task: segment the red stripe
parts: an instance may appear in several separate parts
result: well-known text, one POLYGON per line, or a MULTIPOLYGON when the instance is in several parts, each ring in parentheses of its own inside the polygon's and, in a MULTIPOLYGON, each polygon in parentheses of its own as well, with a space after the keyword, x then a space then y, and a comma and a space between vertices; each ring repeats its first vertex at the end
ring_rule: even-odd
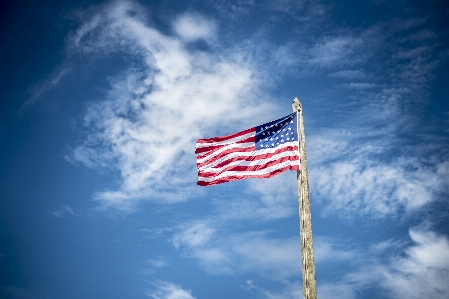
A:
POLYGON ((282 157, 276 160, 272 160, 267 162, 264 164, 257 165, 251 166, 242 166, 240 165, 230 166, 226 168, 219 172, 213 173, 215 172, 206 172, 198 171, 198 176, 211 178, 217 176, 218 176, 223 173, 229 171, 255 171, 262 170, 264 169, 286 161, 295 161, 299 160, 299 157, 295 154, 294 156, 290 156, 282 157))
POLYGON ((255 132, 255 127, 252 128, 248 129, 247 129, 243 131, 235 133, 230 135, 217 137, 205 139, 198 139, 197 143, 210 143, 223 141, 229 139, 230 139, 243 135, 253 132, 255 132))
POLYGON ((234 176, 230 176, 226 177, 216 180, 208 182, 200 181, 197 182, 197 185, 202 186, 207 186, 219 184, 227 182, 245 179, 250 178, 260 178, 258 179, 268 178, 272 177, 287 170, 287 169, 294 170, 298 170, 300 169, 298 165, 291 165, 285 167, 281 169, 274 170, 274 171, 267 174, 261 175, 256 175, 234 176))
MULTIPOLYGON (((290 151, 299 150, 297 145, 277 149, 275 152, 249 156, 236 156, 221 162, 217 165, 213 167, 216 168, 220 168, 225 165, 231 163, 235 161, 251 161, 265 159, 270 158, 275 155, 278 154, 288 151, 290 151)), ((229 151, 229 153, 218 155, 217 156, 212 158, 212 159, 202 163, 201 164, 197 163, 197 167, 199 168, 204 166, 208 164, 211 164, 219 159, 228 155, 231 153, 249 152, 245 148, 245 151, 239 151, 235 150, 233 151, 229 151)))
MULTIPOLYGON (((234 148, 228 149, 222 152, 200 164, 197 163, 197 167, 200 167, 213 162, 232 153, 238 153, 251 152, 256 151, 256 149, 255 145, 250 146, 245 148, 234 148)), ((208 156, 209 155, 205 155, 201 157, 196 158, 203 158, 208 156)))
MULTIPOLYGON (((198 148, 195 150, 195 154, 197 154, 205 152, 210 151, 221 148, 224 146, 228 145, 226 144, 221 144, 223 145, 219 145, 204 147, 198 148)), ((237 144, 244 143, 255 142, 255 136, 252 136, 247 138, 236 142, 232 142, 231 144, 237 144)))

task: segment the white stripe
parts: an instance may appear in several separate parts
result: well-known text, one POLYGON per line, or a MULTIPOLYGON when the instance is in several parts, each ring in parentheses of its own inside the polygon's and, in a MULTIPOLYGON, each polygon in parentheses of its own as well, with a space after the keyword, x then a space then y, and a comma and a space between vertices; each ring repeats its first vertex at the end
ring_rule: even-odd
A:
POLYGON ((208 160, 229 149, 233 149, 246 148, 253 146, 255 146, 255 142, 251 142, 247 143, 236 143, 227 145, 222 147, 214 152, 213 152, 209 154, 210 151, 203 153, 198 154, 197 157, 197 163, 203 163, 208 160))
POLYGON ((252 132, 236 137, 229 139, 217 142, 205 143, 201 143, 197 142, 196 144, 196 148, 208 147, 210 146, 223 145, 233 143, 246 139, 250 137, 255 136, 256 131, 252 131, 252 132))
POLYGON ((293 151, 288 151, 280 153, 268 158, 255 160, 256 161, 234 161, 228 164, 227 164, 220 168, 215 168, 214 166, 220 163, 212 163, 202 167, 198 169, 203 171, 205 172, 214 173, 218 173, 222 171, 224 169, 233 166, 251 166, 262 165, 267 163, 271 161, 275 161, 281 158, 285 157, 294 156, 299 157, 299 151, 297 150, 291 150, 293 151))
MULTIPOLYGON (((254 156, 254 155, 274 153, 276 150, 284 148, 289 146, 293 147, 294 146, 298 146, 297 142, 295 141, 291 141, 293 142, 287 142, 281 145, 280 145, 275 148, 261 149, 249 152, 240 152, 238 151, 232 152, 223 157, 216 161, 223 161, 232 158, 236 156, 240 156, 244 157, 249 156, 254 156)), ((209 156, 208 158, 206 153, 206 155, 202 155, 201 158, 197 158, 197 163, 203 163, 210 159, 211 158, 224 151, 220 149, 216 152, 215 152, 209 156)), ((229 149, 234 147, 230 145, 225 150, 229 149)), ((236 148, 243 148, 243 146, 241 147, 235 147, 236 148)), ((252 143, 247 143, 250 144, 255 145, 252 143)))
POLYGON ((268 174, 276 170, 278 170, 288 166, 300 166, 300 161, 298 160, 296 161, 286 161, 282 163, 257 171, 227 171, 217 176, 209 178, 210 177, 198 177, 198 181, 210 182, 224 178, 230 176, 255 176, 268 174))
POLYGON ((261 155, 275 152, 274 149, 270 149, 270 151, 266 150, 259 150, 254 152, 236 153, 232 153, 221 158, 214 162, 210 163, 198 168, 200 170, 211 172, 220 172, 224 168, 231 166, 237 166, 235 165, 246 166, 251 166, 264 164, 272 160, 276 160, 283 157, 293 156, 295 155, 299 158, 299 150, 291 150, 280 153, 267 158, 255 160, 256 161, 235 161, 225 165, 220 168, 215 168, 215 166, 226 160, 230 160, 238 156, 247 157, 257 155, 261 155))

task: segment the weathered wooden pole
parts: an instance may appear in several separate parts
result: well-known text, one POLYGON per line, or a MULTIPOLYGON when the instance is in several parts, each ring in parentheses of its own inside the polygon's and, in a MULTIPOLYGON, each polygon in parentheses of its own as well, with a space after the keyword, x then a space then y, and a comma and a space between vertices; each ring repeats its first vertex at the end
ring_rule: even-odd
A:
POLYGON ((292 105, 293 112, 298 111, 298 130, 301 170, 297 170, 298 192, 299 215, 300 221, 300 235, 301 243, 302 265, 303 289, 304 299, 315 299, 317 298, 315 269, 313 248, 312 227, 311 219, 310 202, 307 164, 306 153, 306 149, 303 118, 302 106, 297 97, 295 98, 292 105))

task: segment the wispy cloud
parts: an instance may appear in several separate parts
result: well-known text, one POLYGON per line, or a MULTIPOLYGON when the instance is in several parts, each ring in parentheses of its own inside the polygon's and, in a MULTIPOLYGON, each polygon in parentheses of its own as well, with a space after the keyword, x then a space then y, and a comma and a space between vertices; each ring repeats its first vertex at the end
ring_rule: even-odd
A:
POLYGON ((290 216, 296 213, 297 201, 291 199, 296 199, 297 186, 296 173, 287 172, 274 177, 269 180, 250 180, 246 183, 245 190, 234 199, 229 199, 225 201, 216 201, 214 204, 218 214, 217 218, 221 221, 244 221, 249 220, 258 222, 263 221, 267 221, 285 218, 290 216))
POLYGON ((258 275, 269 277, 276 281, 282 281, 288 278, 300 275, 300 267, 301 263, 298 251, 300 247, 299 238, 275 238, 271 237, 271 233, 267 231, 257 231, 242 233, 231 233, 219 224, 206 220, 200 220, 191 223, 187 223, 181 226, 178 232, 174 234, 171 240, 175 247, 181 250, 188 256, 197 260, 199 264, 205 271, 216 274, 247 273, 258 273, 258 275))
POLYGON ((384 275, 383 286, 393 292, 393 297, 400 298, 447 298, 449 295, 449 287, 447 283, 449 280, 449 242, 447 237, 439 235, 431 231, 424 231, 412 229, 409 233, 414 245, 405 250, 405 256, 394 259, 388 267, 381 270, 384 275))
MULTIPOLYGON (((410 240, 392 239, 373 244, 352 244, 328 237, 314 236, 315 262, 318 268, 337 267, 344 262, 344 272, 339 276, 319 281, 318 290, 321 298, 355 298, 367 288, 374 287, 378 293, 394 294, 386 298, 444 298, 448 295, 449 289, 446 284, 449 273, 449 243, 446 237, 427 230, 414 228, 409 231, 410 240), (418 281, 423 282, 418 292, 415 287, 420 285, 418 281)), ((195 260, 207 272, 218 275, 239 275, 244 274, 282 284, 277 291, 259 286, 252 279, 241 287, 250 292, 269 298, 292 298, 302 293, 301 283, 299 283, 301 267, 299 238, 272 238, 273 232, 257 231, 242 233, 234 233, 218 224, 203 220, 184 224, 173 236, 171 240, 175 247, 183 252, 186 256, 195 260)))
POLYGON ((75 213, 72 207, 67 205, 66 206, 62 206, 57 210, 53 211, 49 211, 50 214, 56 217, 62 218, 67 216, 71 216, 75 215, 75 213))
POLYGON ((62 66, 49 75, 47 79, 31 88, 30 91, 31 95, 22 105, 18 112, 20 114, 22 113, 39 102, 45 93, 53 88, 58 84, 61 79, 72 71, 72 68, 67 66, 62 66))
POLYGON ((449 175, 449 164, 445 162, 438 163, 431 167, 427 167, 422 163, 415 160, 401 160, 389 165, 381 164, 375 161, 369 161, 356 159, 333 163, 329 165, 315 168, 311 175, 312 186, 315 195, 325 201, 325 211, 338 210, 347 216, 351 214, 368 215, 372 217, 381 217, 391 214, 395 214, 404 210, 408 212, 422 207, 426 204, 436 200, 446 192, 447 179, 449 175))
POLYGON ((377 86, 376 84, 372 83, 365 83, 351 82, 347 84, 344 84, 343 86, 354 89, 361 90, 367 89, 371 89, 377 86))
POLYGON ((189 50, 184 43, 200 38, 214 44, 214 20, 185 14, 174 21, 173 27, 178 36, 168 36, 147 25, 137 4, 129 2, 114 2, 86 21, 72 37, 72 49, 87 53, 108 51, 112 48, 126 48, 126 53, 142 61, 142 69, 130 68, 114 80, 106 100, 89 106, 83 124, 91 130, 85 141, 74 149, 68 160, 78 161, 90 167, 116 165, 123 179, 118 190, 99 191, 94 197, 108 206, 113 206, 126 211, 131 209, 136 200, 143 198, 168 202, 183 201, 192 191, 195 176, 193 148, 197 137, 215 135, 218 130, 222 131, 246 122, 255 114, 262 115, 272 113, 276 108, 264 101, 262 82, 256 71, 236 52, 221 56, 219 52, 213 52, 189 50))
POLYGON ((193 41, 201 39, 207 41, 214 41, 216 37, 216 32, 217 28, 214 20, 205 18, 204 16, 197 14, 186 14, 180 16, 174 21, 173 26, 175 32, 183 39, 187 41, 193 41))
POLYGON ((183 289, 182 287, 173 283, 164 281, 158 281, 154 283, 154 288, 147 291, 146 295, 154 299, 193 299, 196 298, 192 296, 190 290, 183 289))
POLYGON ((361 61, 360 49, 364 46, 362 38, 349 35, 347 36, 339 36, 327 37, 321 42, 317 44, 309 50, 309 55, 308 64, 312 66, 327 68, 333 68, 343 66, 352 65, 361 61))
POLYGON ((167 258, 163 256, 161 256, 155 259, 147 259, 146 262, 146 266, 147 266, 143 271, 144 274, 154 274, 157 270, 165 267, 169 265, 168 261, 167 263, 167 258))
POLYGON ((413 244, 399 249, 395 245, 395 251, 399 253, 392 256, 389 260, 382 262, 378 255, 380 251, 372 250, 364 251, 363 256, 356 257, 361 264, 358 268, 344 276, 342 280, 335 282, 326 282, 318 285, 318 292, 321 298, 357 298, 360 291, 366 287, 372 286, 387 298, 447 298, 449 291, 447 284, 449 277, 449 243, 447 238, 430 231, 413 228, 408 233, 413 244))
POLYGON ((428 85, 434 77, 444 55, 436 51, 431 38, 428 44, 414 39, 400 40, 398 36, 404 36, 404 30, 408 30, 406 36, 415 36, 420 30, 415 26, 425 23, 425 18, 397 24, 393 22, 374 25, 362 32, 347 28, 333 35, 329 35, 310 49, 311 53, 304 63, 314 67, 314 72, 322 72, 328 69, 334 70, 328 77, 338 80, 343 89, 335 88, 322 102, 335 104, 331 110, 320 108, 332 118, 331 127, 312 128, 313 133, 307 135, 308 156, 312 196, 321 201, 326 212, 338 210, 341 215, 361 215, 373 217, 383 217, 387 215, 397 215, 401 211, 412 212, 440 199, 446 194, 449 178, 447 159, 447 146, 443 140, 426 136, 432 145, 420 139, 419 134, 425 135, 423 121, 418 112, 425 107, 428 97, 428 85), (388 57, 383 56, 386 49, 393 54, 388 57), (388 73, 375 69, 389 69, 388 73), (372 67, 372 63, 379 64, 376 68, 372 67))
POLYGON ((257 294, 258 297, 273 299, 285 299, 302 298, 303 292, 302 285, 300 281, 289 282, 284 284, 282 290, 275 291, 267 289, 266 287, 255 284, 252 280, 246 281, 246 285, 242 286, 242 288, 249 291, 250 293, 257 294))

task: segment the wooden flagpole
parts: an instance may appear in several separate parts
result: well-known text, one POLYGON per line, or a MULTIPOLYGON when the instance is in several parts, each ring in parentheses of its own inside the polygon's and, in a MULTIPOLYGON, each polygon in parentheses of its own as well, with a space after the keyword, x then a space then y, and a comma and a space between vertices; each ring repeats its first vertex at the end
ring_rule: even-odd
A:
POLYGON ((300 228, 301 249, 302 257, 302 266, 303 288, 304 299, 317 299, 316 282, 313 247, 311 216, 308 177, 306 154, 306 149, 303 118, 302 105, 296 97, 292 103, 293 112, 298 111, 298 130, 301 170, 297 170, 298 192, 298 202, 299 206, 300 228))

